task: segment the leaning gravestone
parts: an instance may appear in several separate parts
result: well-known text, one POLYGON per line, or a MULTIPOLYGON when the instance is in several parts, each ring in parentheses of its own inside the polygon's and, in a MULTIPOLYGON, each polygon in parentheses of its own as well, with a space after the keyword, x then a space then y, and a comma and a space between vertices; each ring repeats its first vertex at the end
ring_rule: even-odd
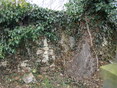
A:
POLYGON ((66 74, 74 79, 78 81, 81 80, 86 79, 90 79, 96 70, 96 60, 95 56, 93 56, 91 49, 90 42, 89 44, 90 40, 88 35, 87 37, 87 34, 83 34, 85 35, 83 36, 81 41, 79 42, 78 47, 78 48, 75 55, 73 56, 71 61, 67 63, 66 70, 66 74))
POLYGON ((102 73, 104 80, 104 84, 103 88, 117 88, 117 64, 115 63, 113 64, 106 65, 101 67, 102 73))

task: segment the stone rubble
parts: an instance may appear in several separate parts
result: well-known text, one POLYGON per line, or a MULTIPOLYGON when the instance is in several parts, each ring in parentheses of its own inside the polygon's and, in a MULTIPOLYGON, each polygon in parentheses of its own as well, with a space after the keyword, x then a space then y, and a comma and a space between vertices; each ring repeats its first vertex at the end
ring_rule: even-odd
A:
POLYGON ((23 80, 26 84, 31 83, 35 83, 37 81, 33 74, 31 73, 27 74, 25 74, 22 79, 23 79, 23 80))

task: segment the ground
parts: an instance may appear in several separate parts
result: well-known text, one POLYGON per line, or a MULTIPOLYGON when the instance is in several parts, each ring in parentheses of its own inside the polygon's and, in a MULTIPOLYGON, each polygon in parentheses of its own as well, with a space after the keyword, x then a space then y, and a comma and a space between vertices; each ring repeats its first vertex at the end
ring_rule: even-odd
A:
MULTIPOLYGON (((96 72, 94 74, 89 80, 79 81, 78 82, 73 79, 69 77, 64 73, 64 69, 58 66, 53 66, 55 67, 51 66, 52 67, 47 66, 41 67, 39 70, 41 71, 35 70, 35 69, 29 72, 28 71, 22 72, 18 72, 18 70, 15 65, 17 65, 17 61, 13 62, 15 63, 11 63, 10 67, 0 67, 0 88, 102 88, 102 86, 103 82, 100 74, 100 70, 99 70, 96 72), (25 83, 23 80, 23 78, 25 74, 30 74, 28 73, 32 73, 36 80, 36 82, 32 83, 25 83)), ((104 64, 107 64, 103 61, 99 61, 100 66, 104 64)))
POLYGON ((74 81, 69 78, 64 77, 64 75, 62 73, 58 72, 49 72, 45 74, 43 74, 33 73, 33 74, 35 77, 37 81, 36 83, 31 83, 27 84, 23 82, 22 77, 23 77, 23 73, 14 73, 3 75, 0 81, 1 85, 0 83, 0 88, 86 88, 85 85, 81 84, 83 83, 78 83, 74 81))

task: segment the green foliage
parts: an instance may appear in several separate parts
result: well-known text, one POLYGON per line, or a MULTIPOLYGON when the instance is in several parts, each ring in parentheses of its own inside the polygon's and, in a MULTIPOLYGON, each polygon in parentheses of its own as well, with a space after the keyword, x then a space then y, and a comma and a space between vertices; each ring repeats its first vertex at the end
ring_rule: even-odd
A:
POLYGON ((10 26, 14 26, 18 25, 18 22, 23 19, 24 19, 25 15, 25 13, 27 13, 30 9, 31 11, 32 6, 31 5, 27 3, 28 4, 18 4, 17 7, 15 3, 7 2, 1 2, 2 4, 0 10, 0 25, 5 27, 10 26))
POLYGON ((115 0, 69 0, 71 1, 67 4, 66 5, 67 9, 67 13, 72 16, 76 18, 78 20, 84 19, 86 15, 87 16, 89 17, 87 18, 92 20, 92 18, 95 18, 95 21, 99 20, 109 22, 116 24, 117 18, 117 1, 115 0))
POLYGON ((39 37, 41 32, 43 31, 43 27, 40 26, 36 28, 35 26, 30 26, 26 27, 16 27, 14 30, 8 31, 7 46, 5 46, 9 48, 5 48, 8 53, 14 53, 16 48, 18 48, 20 44, 21 46, 21 44, 26 42, 29 41, 34 41, 39 37))
POLYGON ((0 5, 1 6, 0 11, 0 25, 1 33, 0 31, 1 38, 0 36, 0 41, 3 41, 0 44, 4 46, 1 46, 0 49, 0 58, 1 58, 7 54, 12 54, 16 52, 17 48, 18 48, 25 45, 25 42, 31 42, 29 41, 35 42, 37 38, 39 38, 41 36, 45 37, 45 36, 51 40, 52 41, 56 41, 58 40, 57 33, 58 29, 67 29, 68 25, 67 18, 69 17, 64 13, 66 12, 52 11, 54 10, 44 9, 39 7, 35 5, 30 5, 32 4, 27 3, 23 0, 21 0, 21 2, 17 4, 12 2, 6 1, 2 1, 0 5), (66 26, 67 24, 67 28, 66 26))
MULTIPOLYGON (((107 53, 105 55, 109 54, 114 53, 115 53, 116 43, 117 45, 116 38, 117 36, 115 35, 117 32, 117 0, 69 0, 71 1, 67 4, 66 5, 67 9, 67 13, 71 16, 77 21, 82 21, 86 22, 86 20, 88 20, 88 24, 90 28, 90 29, 94 29, 90 31, 94 33, 92 33, 92 34, 94 38, 95 38, 93 42, 95 43, 95 45, 99 51, 99 47, 101 47, 101 50, 103 46, 102 46, 106 39, 107 45, 105 45, 107 49, 106 51, 107 53)), ((109 58, 112 58, 114 57, 112 57, 109 55, 109 58)), ((101 51, 100 49, 99 53, 101 51)))
POLYGON ((59 26, 63 25, 66 19, 64 18, 68 17, 63 13, 65 12, 61 12, 53 11, 48 9, 44 9, 39 7, 35 5, 31 5, 28 3, 21 5, 23 4, 18 4, 17 6, 11 3, 9 3, 6 5, 5 1, 4 4, 3 2, 1 6, 2 8, 0 10, 0 25, 3 27, 9 27, 11 28, 17 26, 21 26, 23 22, 25 25, 27 20, 28 22, 27 21, 28 26, 29 24, 33 23, 31 24, 38 24, 43 23, 44 26, 48 26, 46 25, 50 26, 46 29, 48 29, 52 28, 53 25, 58 26, 59 26), (28 24, 29 21, 30 23, 28 24))
POLYGON ((24 1, 26 0, 19 0, 19 2, 17 4, 14 0, 14 2, 9 2, 9 0, 4 1, 5 0, 0 1, 0 58, 2 58, 7 54, 12 54, 16 52, 17 48, 21 47, 26 45, 25 42, 34 42, 41 36, 49 38, 52 41, 57 41, 58 39, 58 29, 68 29, 67 31, 70 32, 67 34, 71 34, 73 32, 74 36, 76 34, 81 35, 79 31, 83 31, 82 30, 78 30, 79 25, 77 23, 82 20, 86 21, 85 20, 86 15, 87 16, 90 22, 90 27, 98 27, 100 32, 95 35, 96 37, 97 35, 103 43, 103 41, 104 38, 109 39, 111 39, 113 33, 116 28, 116 20, 117 16, 116 9, 115 5, 113 3, 115 2, 110 0, 108 3, 103 0, 70 0, 70 1, 67 5, 66 3, 67 9, 67 11, 66 12, 60 11, 55 11, 41 8, 35 5, 32 5, 26 2, 24 1), (76 29, 75 31, 69 29, 76 29))
MULTIPOLYGON (((99 15, 103 15, 103 17, 106 17, 112 15, 110 16, 114 16, 117 15, 116 11, 117 5, 116 7, 117 1, 115 0, 70 0, 70 2, 66 4, 68 14, 76 16, 80 16, 79 17, 84 15, 91 16, 95 14, 96 16, 96 14, 99 15)), ((114 19, 116 19, 115 17, 114 19)))
POLYGON ((84 4, 81 2, 84 0, 70 0, 69 3, 68 2, 65 6, 67 7, 67 13, 72 16, 74 17, 75 15, 75 17, 80 19, 81 15, 82 16, 84 9, 83 10, 84 4))

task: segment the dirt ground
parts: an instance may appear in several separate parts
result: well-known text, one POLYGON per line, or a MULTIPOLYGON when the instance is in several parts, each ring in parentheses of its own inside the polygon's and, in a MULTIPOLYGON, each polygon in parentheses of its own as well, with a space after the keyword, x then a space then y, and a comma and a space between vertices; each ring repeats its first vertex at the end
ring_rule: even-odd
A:
MULTIPOLYGON (((103 82, 100 72, 100 69, 96 72, 95 73, 92 77, 93 78, 87 79, 82 80, 84 81, 78 81, 78 82, 73 79, 69 77, 64 73, 64 69, 58 66, 52 67, 47 67, 49 66, 41 67, 39 70, 41 71, 22 72, 18 72, 18 69, 16 68, 17 62, 16 60, 15 62, 10 64, 13 64, 7 67, 0 67, 0 88, 102 88, 103 82), (23 80, 23 76, 28 73, 32 73, 34 76, 36 80, 36 82, 34 83, 25 83, 23 80)), ((101 61, 99 61, 99 65, 101 66, 102 65, 107 64, 107 62, 101 61)))

